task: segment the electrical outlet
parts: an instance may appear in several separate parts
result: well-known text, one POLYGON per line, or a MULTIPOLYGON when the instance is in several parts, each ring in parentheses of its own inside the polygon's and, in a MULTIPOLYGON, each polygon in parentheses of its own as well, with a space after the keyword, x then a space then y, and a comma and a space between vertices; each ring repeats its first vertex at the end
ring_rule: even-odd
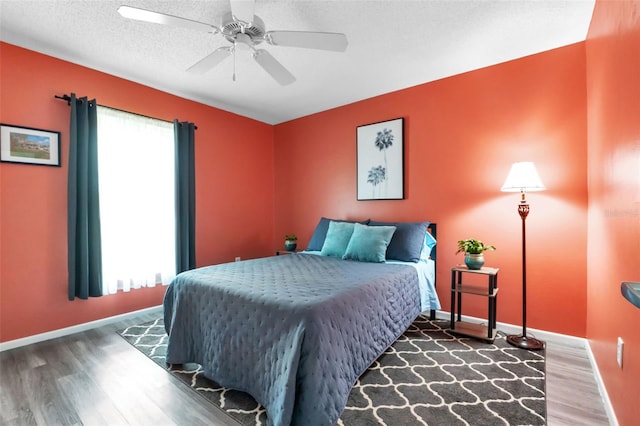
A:
POLYGON ((620 368, 622 368, 623 364, 623 354, 624 342, 621 337, 617 337, 617 362, 620 368))
POLYGON ((237 262, 241 261, 241 257, 240 256, 236 256, 238 257, 235 257, 235 262, 237 262))

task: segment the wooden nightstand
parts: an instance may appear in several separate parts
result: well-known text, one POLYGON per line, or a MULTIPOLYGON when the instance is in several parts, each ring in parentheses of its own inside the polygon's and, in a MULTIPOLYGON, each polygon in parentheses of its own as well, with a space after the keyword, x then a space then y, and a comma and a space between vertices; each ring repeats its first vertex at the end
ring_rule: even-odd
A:
POLYGON ((483 267, 479 270, 473 270, 469 269, 464 265, 459 265, 451 269, 452 273, 451 278, 451 319, 450 330, 456 333, 478 338, 493 342, 496 335, 496 310, 498 287, 498 268, 483 267), (476 324, 461 320, 462 302, 462 294, 469 294, 483 296, 488 298, 488 316, 487 325, 476 324), (463 274, 477 274, 486 276, 488 280, 487 286, 467 284, 462 282, 463 274), (455 319, 457 310, 457 321, 455 319))
POLYGON ((276 256, 278 256, 282 254, 295 254, 299 252, 299 250, 294 251, 282 250, 276 250, 276 256))

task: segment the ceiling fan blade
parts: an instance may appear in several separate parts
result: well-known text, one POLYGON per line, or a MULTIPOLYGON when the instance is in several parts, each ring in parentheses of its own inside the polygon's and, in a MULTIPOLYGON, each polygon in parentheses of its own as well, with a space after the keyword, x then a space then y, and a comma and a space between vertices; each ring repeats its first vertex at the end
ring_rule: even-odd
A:
POLYGON ((262 49, 258 49, 252 54, 255 61, 280 84, 284 86, 292 83, 296 80, 294 76, 279 62, 267 51, 262 49))
POLYGON ((244 23, 249 24, 253 21, 254 18, 255 0, 230 0, 230 3, 232 15, 235 19, 244 23))
POLYGON ((201 74, 213 68, 229 56, 231 55, 232 51, 232 47, 222 47, 217 49, 187 69, 187 72, 196 73, 201 74))
POLYGON ((270 31, 264 36, 268 43, 275 45, 306 48, 341 52, 345 51, 348 44, 348 42, 345 34, 339 33, 315 32, 293 31, 270 31))
POLYGON ((201 22, 166 14, 129 6, 123 5, 118 8, 118 13, 125 18, 160 24, 168 25, 209 32, 214 34, 220 32, 216 26, 201 22))

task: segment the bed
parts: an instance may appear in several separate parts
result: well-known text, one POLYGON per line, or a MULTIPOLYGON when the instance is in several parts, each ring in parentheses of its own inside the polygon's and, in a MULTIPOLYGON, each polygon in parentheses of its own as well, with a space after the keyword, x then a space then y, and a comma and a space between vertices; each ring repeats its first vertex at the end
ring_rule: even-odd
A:
MULTIPOLYGON (((357 379, 408 327, 420 312, 440 309, 435 289, 435 254, 432 248, 430 258, 415 262, 389 259, 386 251, 384 262, 363 261, 327 254, 326 247, 331 239, 334 221, 329 220, 330 225, 321 250, 313 250, 313 237, 306 252, 203 267, 179 274, 167 289, 164 301, 165 326, 169 336, 166 361, 173 364, 195 362, 202 365, 206 376, 224 386, 249 393, 266 408, 269 425, 334 425, 342 412, 352 386, 357 379)), ((358 224, 356 229, 370 230, 374 225, 358 224)), ((431 234, 435 235, 435 224, 428 224, 431 234)), ((382 224, 383 228, 401 228, 382 224)))

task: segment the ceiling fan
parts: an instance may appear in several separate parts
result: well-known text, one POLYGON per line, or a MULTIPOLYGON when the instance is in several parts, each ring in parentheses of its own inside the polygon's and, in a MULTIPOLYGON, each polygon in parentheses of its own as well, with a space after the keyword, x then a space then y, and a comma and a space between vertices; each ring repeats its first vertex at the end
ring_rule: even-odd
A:
POLYGON ((296 79, 281 63, 266 50, 255 48, 263 42, 271 45, 296 47, 341 52, 345 51, 348 43, 345 34, 339 33, 296 31, 266 31, 264 23, 261 18, 254 14, 255 0, 230 0, 231 12, 223 15, 220 27, 210 24, 162 13, 124 5, 117 8, 121 16, 131 19, 204 31, 214 34, 220 34, 232 45, 218 48, 186 70, 190 72, 203 73, 215 67, 228 57, 236 54, 238 48, 247 47, 251 52, 254 60, 281 85, 287 85, 293 83, 296 79))

